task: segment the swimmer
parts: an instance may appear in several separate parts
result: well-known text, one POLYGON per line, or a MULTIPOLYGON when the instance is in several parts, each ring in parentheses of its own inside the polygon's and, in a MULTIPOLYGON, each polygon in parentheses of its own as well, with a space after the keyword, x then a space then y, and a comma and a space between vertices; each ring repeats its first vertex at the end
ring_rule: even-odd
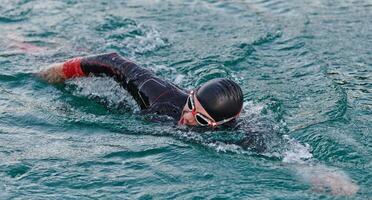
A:
POLYGON ((141 109, 142 113, 165 115, 172 117, 178 125, 215 127, 235 120, 239 115, 242 109, 243 103, 243 96, 242 91, 238 84, 233 81, 226 78, 219 78, 213 79, 188 92, 169 82, 157 77, 147 69, 137 65, 132 61, 122 57, 116 53, 111 53, 85 57, 79 57, 68 60, 63 63, 58 63, 45 70, 40 72, 38 75, 50 83, 61 83, 68 79, 89 76, 108 76, 113 78, 125 89, 131 94, 141 109))
MULTIPOLYGON (((131 94, 141 109, 143 113, 152 113, 170 116, 180 125, 214 127, 222 125, 226 123, 235 121, 241 112, 243 104, 243 96, 241 88, 234 82, 225 78, 221 78, 213 79, 188 92, 167 81, 160 79, 148 70, 135 64, 134 62, 122 57, 115 53, 106 54, 84 57, 79 57, 68 60, 63 63, 57 63, 42 71, 38 75, 50 83, 61 83, 68 79, 89 76, 109 76, 116 80, 125 89, 131 94)), ((296 171, 300 173, 305 180, 313 185, 313 191, 318 192, 323 192, 330 188, 332 195, 350 196, 354 194, 358 191, 358 186, 349 180, 347 176, 317 167, 307 167, 300 165, 296 171)), ((255 132, 246 131, 249 136, 236 143, 243 147, 249 147, 261 153, 265 150, 265 142, 257 139, 262 137, 255 136, 255 132)))

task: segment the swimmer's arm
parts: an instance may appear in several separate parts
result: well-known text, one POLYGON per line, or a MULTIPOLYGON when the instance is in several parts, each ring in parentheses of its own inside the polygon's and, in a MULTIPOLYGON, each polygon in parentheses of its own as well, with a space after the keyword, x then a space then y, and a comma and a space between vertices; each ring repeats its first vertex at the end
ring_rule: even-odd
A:
POLYGON ((115 53, 111 53, 109 54, 105 54, 93 56, 83 57, 79 57, 68 60, 63 63, 57 63, 50 66, 49 68, 38 73, 39 77, 43 78, 50 83, 62 83, 66 80, 73 78, 82 77, 90 75, 97 76, 105 75, 114 78, 120 82, 125 83, 127 82, 126 79, 134 75, 144 74, 148 73, 148 70, 141 68, 137 66, 133 63, 121 57, 115 53), (115 64, 115 60, 120 61, 115 64), (137 72, 134 74, 129 72, 137 72), (128 70, 133 69, 135 70, 128 70))
POLYGON ((46 69, 41 71, 37 75, 41 78, 49 82, 50 83, 62 83, 66 80, 73 78, 86 76, 86 74, 82 71, 81 64, 81 60, 84 58, 79 57, 77 57, 62 63, 57 63, 53 64, 46 69))
POLYGON ((156 78, 149 70, 137 65, 133 62, 115 53, 104 54, 84 57, 79 57, 68 60, 63 63, 59 63, 52 65, 47 69, 38 73, 39 77, 43 78, 50 83, 62 83, 66 80, 79 77, 88 76, 102 76, 102 75, 114 78, 121 86, 129 92, 141 107, 146 108, 146 105, 144 105, 143 100, 138 91, 142 84, 151 78, 156 78))

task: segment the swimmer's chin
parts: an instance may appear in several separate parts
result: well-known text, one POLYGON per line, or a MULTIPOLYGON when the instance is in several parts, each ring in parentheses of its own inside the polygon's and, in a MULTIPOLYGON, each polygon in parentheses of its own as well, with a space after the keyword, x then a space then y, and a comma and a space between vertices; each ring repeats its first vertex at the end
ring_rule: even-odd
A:
POLYGON ((181 117, 182 118, 178 121, 177 125, 180 126, 186 126, 184 122, 185 120, 181 117))
POLYGON ((193 127, 196 125, 193 125, 187 124, 185 119, 183 118, 181 118, 177 123, 178 126, 185 127, 193 127))

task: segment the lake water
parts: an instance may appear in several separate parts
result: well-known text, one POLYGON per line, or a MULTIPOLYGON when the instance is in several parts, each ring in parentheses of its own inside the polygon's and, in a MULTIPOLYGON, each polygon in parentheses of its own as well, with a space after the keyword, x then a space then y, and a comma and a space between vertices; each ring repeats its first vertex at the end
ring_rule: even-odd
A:
POLYGON ((304 0, 216 1, 212 0, 186 1, 133 0, 129 1, 85 0, 44 1, 40 0, 0 0, 0 199, 344 199, 349 195, 356 199, 372 199, 372 80, 372 2, 367 0, 304 0), (239 122, 241 128, 234 130, 203 130, 174 126, 172 122, 157 123, 140 114, 133 100, 110 78, 85 78, 69 81, 64 85, 50 85, 32 75, 51 64, 77 56, 90 55, 109 52, 116 52, 135 61, 160 76, 186 89, 191 89, 208 80, 218 77, 229 77, 240 84, 244 94, 244 111, 239 122), (236 145, 242 137, 253 137, 250 146, 236 145))

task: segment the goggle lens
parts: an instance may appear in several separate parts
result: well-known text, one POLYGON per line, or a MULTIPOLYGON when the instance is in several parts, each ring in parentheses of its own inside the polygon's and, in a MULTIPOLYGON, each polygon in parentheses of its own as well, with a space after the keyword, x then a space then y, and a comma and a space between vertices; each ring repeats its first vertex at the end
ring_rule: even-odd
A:
POLYGON ((187 105, 189 110, 193 110, 194 108, 193 102, 191 101, 193 101, 191 96, 189 96, 187 100, 187 105))
POLYGON ((198 114, 195 115, 195 119, 199 124, 199 125, 203 126, 207 126, 209 123, 205 118, 201 116, 202 115, 198 113, 198 114))

